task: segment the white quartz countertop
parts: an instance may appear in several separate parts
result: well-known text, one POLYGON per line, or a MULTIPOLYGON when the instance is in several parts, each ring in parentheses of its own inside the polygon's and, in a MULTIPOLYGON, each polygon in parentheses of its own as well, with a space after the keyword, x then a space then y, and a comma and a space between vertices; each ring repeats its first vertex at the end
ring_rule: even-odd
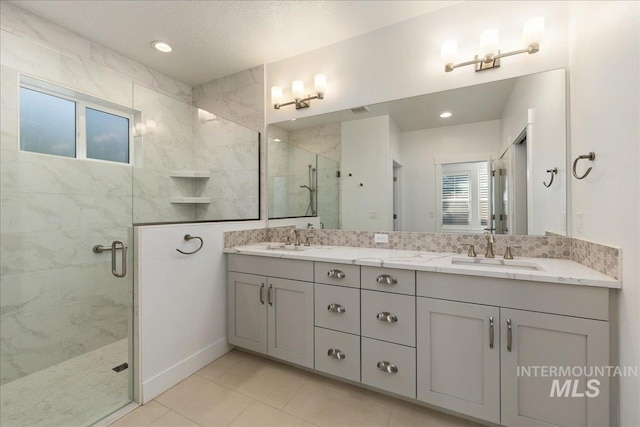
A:
POLYGON ((281 243, 262 242, 262 243, 223 249, 225 253, 314 261, 392 268, 487 277, 577 285, 614 288, 621 289, 621 282, 574 261, 543 258, 527 258, 517 257, 513 260, 505 260, 501 257, 489 260, 482 257, 470 258, 458 254, 450 253, 336 246, 301 246, 295 249, 290 244, 285 248, 271 249, 275 247, 282 247, 281 243))

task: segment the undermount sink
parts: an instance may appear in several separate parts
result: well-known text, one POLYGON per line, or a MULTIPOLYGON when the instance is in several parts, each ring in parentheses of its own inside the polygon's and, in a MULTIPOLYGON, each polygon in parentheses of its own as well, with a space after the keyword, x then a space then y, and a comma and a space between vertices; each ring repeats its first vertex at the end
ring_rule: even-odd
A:
POLYGON ((513 260, 489 258, 459 257, 452 257, 451 263, 455 265, 462 265, 486 268, 494 268, 514 270, 544 271, 544 269, 539 265, 533 262, 520 260, 513 260))
POLYGON ((307 249, 310 249, 310 247, 306 247, 301 245, 298 246, 290 244, 271 244, 266 247, 267 250, 273 250, 294 251, 303 251, 307 249))

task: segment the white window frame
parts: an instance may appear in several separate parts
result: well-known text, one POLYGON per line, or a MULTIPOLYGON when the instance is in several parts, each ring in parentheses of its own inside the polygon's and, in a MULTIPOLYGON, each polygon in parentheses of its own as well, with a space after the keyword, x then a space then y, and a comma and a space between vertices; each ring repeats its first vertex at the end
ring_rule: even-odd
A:
MULTIPOLYGON (((24 75, 20 75, 19 88, 24 88, 66 100, 75 103, 75 126, 76 130, 75 141, 75 159, 82 160, 101 162, 110 164, 133 165, 134 161, 135 113, 132 109, 86 94, 24 75), (127 119, 129 124, 128 128, 128 162, 123 162, 108 160, 91 158, 87 157, 87 134, 86 111, 87 107, 92 109, 127 119)), ((56 154, 33 152, 26 150, 19 150, 35 154, 50 155, 56 154)))
MULTIPOLYGON (((488 225, 482 225, 480 215, 480 196, 479 185, 480 185, 479 172, 483 167, 482 162, 488 173, 489 169, 490 161, 485 158, 461 162, 441 163, 436 163, 436 183, 437 187, 436 196, 436 231, 441 232, 466 232, 481 233, 491 226, 491 208, 489 204, 488 208, 488 225), (470 207, 471 212, 469 225, 465 226, 455 225, 444 225, 442 211, 443 207, 442 188, 442 177, 446 175, 460 174, 468 171, 469 175, 470 207)), ((491 198, 491 193, 490 182, 488 182, 488 191, 489 201, 491 198)))

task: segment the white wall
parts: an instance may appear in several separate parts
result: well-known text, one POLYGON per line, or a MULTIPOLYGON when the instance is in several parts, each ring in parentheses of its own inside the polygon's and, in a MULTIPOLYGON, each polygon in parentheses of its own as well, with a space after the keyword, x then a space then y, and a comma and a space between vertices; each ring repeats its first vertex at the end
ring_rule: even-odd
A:
POLYGON ((371 231, 392 229, 391 208, 390 200, 391 182, 389 152, 390 119, 388 115, 346 122, 342 124, 341 165, 341 227, 348 230, 366 230, 371 231), (375 218, 370 217, 373 211, 375 218))
MULTIPOLYGON (((527 128, 528 207, 528 216, 523 232, 518 234, 543 235, 548 231, 564 235, 563 215, 566 211, 566 183, 568 174, 566 155, 566 126, 565 69, 544 72, 521 77, 515 85, 505 106, 501 122, 502 127, 501 134, 502 148, 508 148, 522 131, 527 128), (549 182, 549 175, 545 170, 557 168, 558 172, 551 187, 544 187, 543 181, 549 182)), ((511 184, 514 176, 509 175, 511 184)))
POLYGON ((147 403, 158 395, 230 350, 227 342, 226 257, 223 253, 225 231, 260 228, 264 226, 264 221, 235 223, 203 223, 136 227, 137 273, 137 299, 140 379, 142 384, 140 403, 147 403), (184 242, 183 238, 185 234, 202 237, 205 246, 194 255, 182 255, 175 249, 192 250, 197 247, 197 241, 184 242))
POLYGON ((458 158, 462 161, 481 160, 487 159, 490 153, 497 153, 500 142, 500 120, 491 121, 405 132, 401 134, 401 156, 403 160, 402 178, 403 198, 412 209, 404 209, 402 218, 403 230, 436 232, 436 179, 435 164, 436 158, 449 158, 451 162, 458 158))
POLYGON ((292 108, 266 109, 267 124, 375 103, 513 77, 568 66, 567 37, 567 2, 505 2, 476 1, 465 2, 366 34, 283 60, 266 65, 266 88, 276 85, 284 88, 286 100, 292 79, 301 79, 311 86, 314 73, 322 72, 327 75, 328 83, 325 99, 313 103, 310 109, 298 110, 292 108), (522 26, 529 18, 542 14, 546 20, 545 40, 539 53, 503 59, 501 68, 476 74, 471 66, 445 73, 440 59, 440 48, 443 41, 453 38, 458 40, 460 62, 472 59, 477 52, 480 33, 487 28, 495 27, 500 30, 501 50, 521 49, 522 26))
MULTIPOLYGON (((594 162, 585 162, 579 167, 594 166, 590 174, 585 180, 571 179, 571 198, 573 215, 584 212, 584 231, 580 234, 574 221, 572 236, 610 245, 621 247, 623 256, 622 289, 619 295, 620 345, 620 365, 640 366, 640 274, 638 260, 640 256, 639 244, 640 236, 639 183, 640 97, 640 14, 638 2, 570 2, 570 81, 571 159, 594 150, 597 158, 594 162)), ((640 426, 640 379, 634 378, 621 378, 620 426, 640 426)))

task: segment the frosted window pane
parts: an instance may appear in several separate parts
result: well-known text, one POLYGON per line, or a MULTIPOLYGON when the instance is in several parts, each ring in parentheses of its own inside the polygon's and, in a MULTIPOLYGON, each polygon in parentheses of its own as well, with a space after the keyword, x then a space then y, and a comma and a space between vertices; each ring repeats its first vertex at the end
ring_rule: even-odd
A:
POLYGON ((68 100, 26 88, 20 86, 20 144, 21 150, 69 157, 75 157, 76 153, 76 103, 68 100))
POLYGON ((87 158, 127 163, 129 162, 129 119, 90 108, 86 108, 86 115, 87 137, 87 158))

